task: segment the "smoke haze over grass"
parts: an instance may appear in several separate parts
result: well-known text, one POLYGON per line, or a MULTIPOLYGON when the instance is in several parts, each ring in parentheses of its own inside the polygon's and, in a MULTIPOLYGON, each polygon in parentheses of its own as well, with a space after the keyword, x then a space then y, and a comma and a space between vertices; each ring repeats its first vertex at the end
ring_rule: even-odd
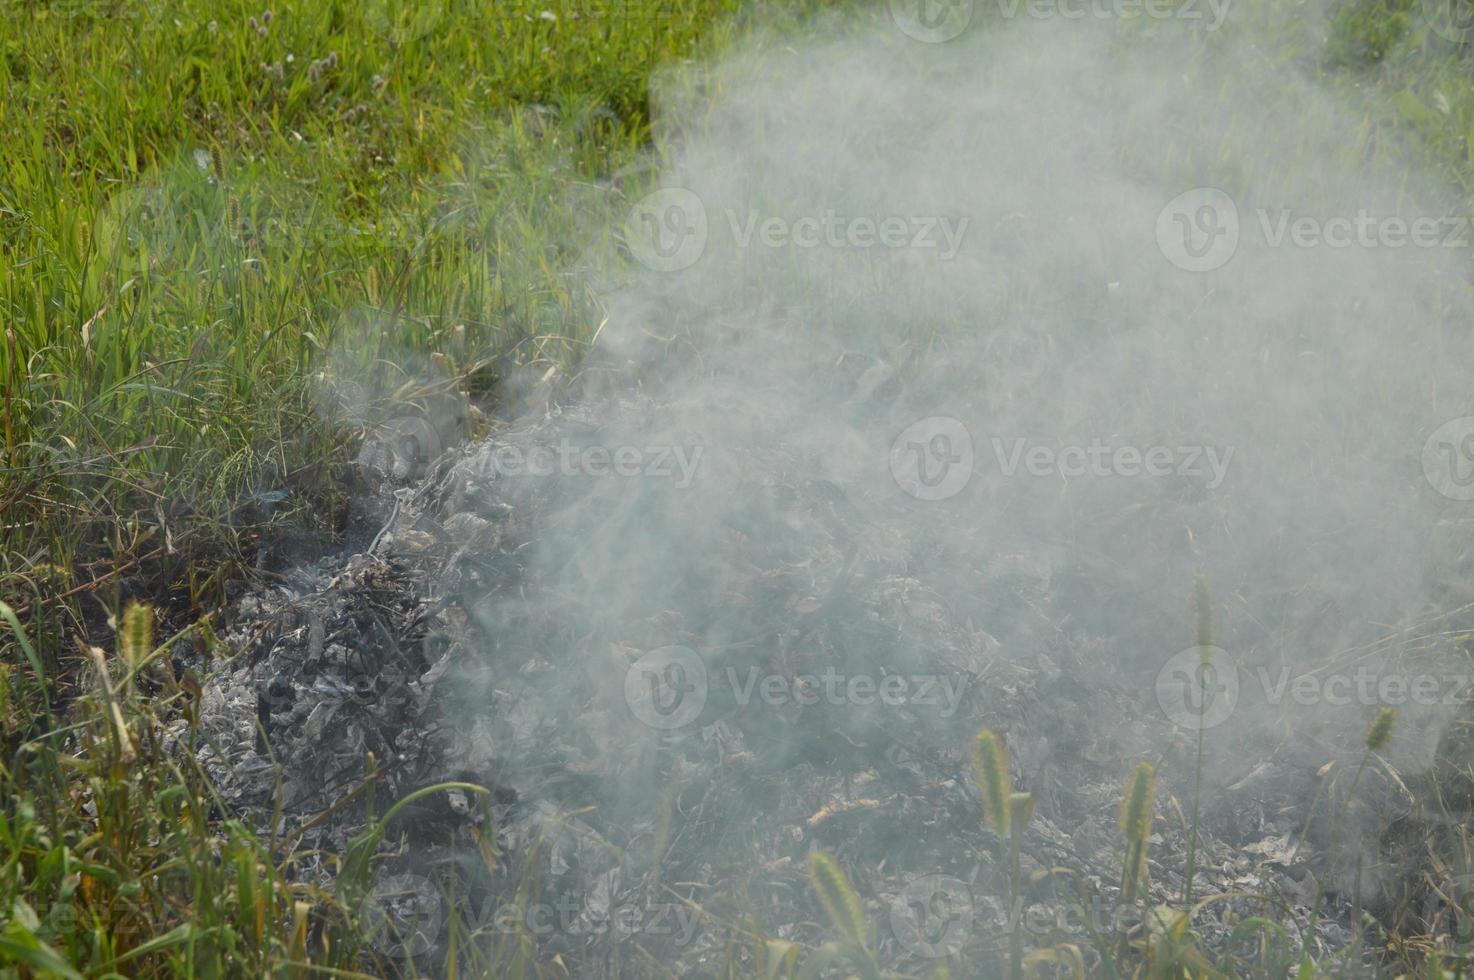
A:
MULTIPOLYGON (((1263 730, 1253 669, 1326 670, 1380 639, 1464 604, 1469 504, 1438 492, 1436 472, 1472 463, 1453 442, 1424 459, 1434 431, 1469 414, 1469 216, 1351 92, 1333 90, 1277 27, 1273 4, 1236 3, 1217 32, 1171 22, 1032 19, 973 27, 945 45, 917 42, 884 17, 819 27, 668 80, 658 121, 671 152, 655 198, 636 206, 626 227, 634 256, 661 267, 611 295, 594 363, 639 370, 668 406, 616 442, 701 445, 703 467, 690 490, 659 489, 658 507, 638 483, 601 498, 597 551, 579 534, 578 592, 598 597, 601 623, 681 603, 712 537, 729 533, 732 512, 757 506, 741 489, 743 453, 761 447, 791 449, 805 479, 833 481, 869 526, 901 534, 919 575, 949 608, 1000 639, 1002 656, 1028 660, 1061 641, 1090 648, 1083 669, 1150 692, 1158 669, 1189 645, 1191 576, 1204 571, 1218 595, 1223 668, 1247 671, 1241 711, 1213 739, 1228 768, 1244 763, 1238 738, 1263 730), (997 599, 997 582, 1011 573, 1031 578, 1048 594, 1046 616, 997 599), (900 478, 918 466, 922 485, 900 478)), ((1293 704, 1281 691, 1277 713, 1358 735, 1375 705, 1293 704)), ((1450 670, 1456 653, 1420 644, 1420 654, 1450 670)), ((1379 669, 1391 669, 1386 646, 1372 650, 1379 669)), ((545 553, 566 557, 555 535, 545 553)))
MULTIPOLYGON (((514 513, 535 514, 520 588, 485 597, 475 615, 499 654, 530 655, 562 679, 518 701, 512 757, 553 717, 587 743, 593 768, 620 772, 626 807, 605 815, 637 821, 671 772, 659 751, 699 760, 713 721, 734 722, 765 767, 832 758, 848 745, 877 766, 889 739, 958 760, 976 725, 1011 716, 1027 779, 1051 756, 1126 771, 1131 758, 1165 756, 1164 783, 1185 793, 1197 726, 1211 728, 1205 750, 1210 828, 1228 819, 1234 793, 1271 757, 1294 771, 1306 807, 1325 759, 1352 759, 1377 708, 1396 707, 1401 721, 1384 753, 1402 774, 1426 773, 1474 675, 1450 634, 1467 602, 1471 400, 1468 212, 1399 134, 1378 124, 1370 97, 1326 80, 1274 5, 1237 2, 1211 31, 1173 20, 1043 17, 993 18, 942 44, 913 38, 883 10, 819 20, 806 32, 751 42, 718 62, 673 70, 657 87, 658 176, 589 270, 606 313, 581 388, 600 408, 573 413, 542 463, 486 456, 514 513), (1130 710, 1094 714, 1060 698, 1018 708, 987 677, 998 662, 1122 697, 1130 710), (1211 670, 1195 645, 1191 601, 1195 574, 1210 581, 1217 623, 1211 670), (827 720, 808 727, 790 720, 805 678, 823 678, 827 720), (849 611, 845 629, 818 626, 837 609, 849 611)), ((469 674, 459 689, 470 724, 507 698, 495 674, 469 674)), ((1368 840, 1336 856, 1375 867, 1358 888, 1371 901, 1390 877, 1367 819, 1368 840)))
MULTIPOLYGON (((181 839, 115 861, 159 908, 157 934, 194 915, 202 893, 250 910, 259 867, 287 881, 256 917, 255 948, 291 922, 288 960, 357 963, 307 908, 375 919, 404 895, 437 926, 413 951, 363 936, 384 957, 459 955, 501 976, 560 959, 566 973, 619 976, 642 956, 679 975, 759 965, 779 936, 818 956, 827 937, 810 886, 839 932, 871 935, 879 962, 917 976, 964 947, 962 976, 1001 972, 1004 897, 1063 912, 1058 866, 1116 921, 1119 894, 1182 905, 1185 852, 1215 865, 1188 930, 1226 975, 1292 972, 1265 950, 1225 952, 1235 920, 1263 912, 1299 931, 1331 895, 1305 954, 1355 966, 1467 909, 1474 795, 1467 771, 1474 518, 1474 359, 1468 194, 1429 158, 1465 160, 1474 100, 1418 59, 1457 44, 1409 4, 1374 37, 1383 72, 1342 70, 1365 53, 1346 18, 1265 0, 1166 5, 1033 0, 951 4, 961 20, 917 20, 915 3, 760 5, 695 42, 725 1, 702 5, 476 7, 474 16, 284 9, 259 21, 134 19, 170 62, 229 61, 208 83, 262 92, 149 150, 147 174, 114 193, 87 176, 87 229, 50 183, 26 207, 54 217, 65 257, 33 261, 16 232, 13 347, 18 438, 5 408, 21 533, 50 520, 72 536, 127 525, 119 553, 176 548, 122 506, 70 522, 45 487, 90 453, 67 430, 127 453, 86 465, 71 485, 104 502, 120 472, 148 473, 149 518, 184 541, 186 520, 265 528, 252 580, 198 644, 155 647, 147 628, 114 658, 121 708, 104 683, 76 728, 103 748, 66 771, 48 756, 51 802, 19 820, 31 829, 64 820, 87 861, 108 841, 139 836, 138 800, 169 799, 170 752, 190 738, 189 854, 218 852, 206 786, 245 843, 232 860, 187 862, 235 881, 165 879, 152 865, 181 839), (996 778, 988 830, 967 753, 983 726, 996 778), (961 890, 971 931, 936 930, 936 895, 961 890), (367 431, 351 488, 330 475, 346 432, 367 431), (1149 880, 1115 888, 1125 823, 1149 880), (1141 814, 1118 822, 1122 783, 1134 772, 1141 814), (234 111, 273 123, 233 146, 234 111), (316 535, 294 534, 285 510, 310 513, 316 535), (662 62, 645 117, 645 65, 662 62), (1388 931, 1361 935, 1357 903, 1388 931)), ((79 116, 118 117, 128 97, 84 78, 53 103, 79 116)), ((90 599, 113 571, 51 555, 54 592, 90 599)), ((1134 967, 1156 935, 1087 945, 1091 966, 1134 967)), ((11 740, 33 746, 55 703, 39 684, 11 740)), ((38 829, 10 866, 68 867, 38 829)), ((108 49, 103 8, 84 5, 85 53, 108 49)), ((81 962, 95 938, 56 931, 81 962)), ((102 169, 75 146, 74 176, 102 169)), ((190 606, 230 578, 213 570, 190 606)), ((115 600, 143 589, 119 573, 115 600)), ((28 99, 48 95, 30 67, 28 99)))

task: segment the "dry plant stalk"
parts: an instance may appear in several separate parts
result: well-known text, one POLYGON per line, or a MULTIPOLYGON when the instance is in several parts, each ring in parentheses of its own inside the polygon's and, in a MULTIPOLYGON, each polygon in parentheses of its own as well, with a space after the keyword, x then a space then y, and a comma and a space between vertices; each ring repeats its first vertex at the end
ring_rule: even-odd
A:
POLYGON ((97 673, 107 715, 112 724, 118 755, 118 761, 125 766, 131 766, 136 760, 136 753, 120 706, 116 697, 106 659, 106 654, 101 648, 94 646, 83 646, 83 652, 91 661, 97 673))

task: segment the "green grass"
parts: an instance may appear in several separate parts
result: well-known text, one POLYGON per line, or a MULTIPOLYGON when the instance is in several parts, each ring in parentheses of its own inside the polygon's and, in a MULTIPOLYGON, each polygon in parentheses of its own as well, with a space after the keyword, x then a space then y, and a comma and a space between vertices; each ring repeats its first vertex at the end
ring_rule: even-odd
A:
POLYGON ((6 2, 0 6, 0 126, 0 313, 7 331, 0 345, 0 509, 1 593, 23 610, 140 556, 157 554, 143 569, 170 581, 190 566, 197 547, 229 547, 240 530, 243 493, 291 488, 302 506, 331 507, 325 470, 336 446, 364 423, 453 388, 485 393, 512 370, 564 369, 577 362, 599 320, 574 270, 579 248, 623 202, 607 178, 635 161, 648 136, 647 90, 651 69, 712 48, 738 28, 736 0, 586 4, 563 2, 433 3, 414 13, 394 3, 286 3, 271 12, 238 3, 6 2))
MULTIPOLYGON (((340 467, 353 438, 376 419, 416 409, 476 423, 460 393, 503 398, 507 379, 575 371, 601 318, 580 269, 582 247, 609 234, 628 206, 617 175, 643 166, 650 138, 649 81, 656 68, 715 51, 746 31, 777 28, 829 3, 793 0, 756 7, 733 0, 563 0, 291 2, 272 7, 200 0, 0 0, 0 601, 0 800, 0 961, 83 975, 298 975, 303 962, 350 972, 361 968, 361 933, 341 900, 294 879, 291 851, 228 820, 207 779, 167 739, 193 739, 191 686, 151 663, 156 638, 101 642, 113 687, 80 686, 78 668, 99 662, 69 638, 109 636, 105 616, 121 617, 122 582, 151 586, 181 623, 214 606, 262 515, 252 496, 290 489, 289 508, 320 513, 329 530, 342 503, 340 467)), ((1379 81, 1387 114, 1422 143, 1455 185, 1474 195, 1474 55, 1418 26, 1415 0, 1356 0, 1333 5, 1324 61, 1350 84, 1379 81)), ((513 943, 491 967, 533 972, 513 943)), ((190 634, 206 650, 214 643, 204 623, 190 634)), ((799 955, 779 952, 789 975, 799 955)))
MULTIPOLYGON (((354 968, 360 945, 332 899, 285 880, 291 858, 220 817, 207 780, 165 749, 165 731, 190 697, 168 674, 148 670, 116 692, 117 726, 101 693, 78 680, 87 659, 64 637, 110 633, 102 619, 121 615, 122 582, 164 597, 178 622, 216 604, 263 513, 249 501, 290 489, 289 507, 319 514, 330 532, 341 504, 340 466, 354 437, 379 417, 421 409, 467 417, 460 392, 488 395, 510 374, 572 370, 600 321, 578 273, 579 251, 628 207, 612 177, 641 160, 649 141, 648 83, 655 68, 711 51, 745 28, 739 0, 437 2, 409 7, 388 1, 263 3, 0 1, 0 468, 0 598, 19 614, 0 628, 0 726, 6 751, 0 763, 0 960, 45 968, 53 954, 87 975, 267 975, 292 960, 354 968), (301 901, 332 948, 306 951, 301 901), (129 732, 131 759, 116 745, 119 724, 129 732), (81 740, 64 752, 55 726, 81 740)), ((752 11, 752 18, 773 24, 779 11, 752 11)))

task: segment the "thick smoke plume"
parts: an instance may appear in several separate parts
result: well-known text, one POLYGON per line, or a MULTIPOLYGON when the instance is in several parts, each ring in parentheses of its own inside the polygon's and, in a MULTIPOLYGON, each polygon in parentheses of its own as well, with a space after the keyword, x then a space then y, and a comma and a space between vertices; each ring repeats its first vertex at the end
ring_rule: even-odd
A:
MULTIPOLYGON (((1469 222, 1445 187, 1417 175, 1412 150, 1373 124, 1366 105, 1317 78, 1313 60, 1289 58, 1271 6, 1237 3, 1215 24, 1047 16, 976 24, 943 44, 912 38, 891 19, 828 24, 667 80, 658 126, 668 151, 659 190, 632 210, 625 243, 653 271, 613 293, 590 373, 637 379, 662 407, 603 438, 608 445, 684 448, 700 457, 694 481, 615 480, 566 541, 553 528, 532 553, 569 595, 590 648, 626 641, 608 628, 709 600, 726 571, 709 563, 724 535, 784 533, 779 504, 752 498, 743 459, 766 449, 790 452, 801 477, 839 487, 855 527, 901 535, 916 574, 953 613, 998 641, 998 656, 1029 662, 1060 644, 1076 646, 1082 679, 1139 688, 1145 710, 1171 715, 1171 658, 1193 645, 1190 602, 1194 573, 1207 575, 1218 603, 1218 671, 1239 681, 1234 710, 1209 739, 1215 774, 1226 783, 1243 776, 1266 737, 1352 745, 1379 704, 1402 708, 1401 761, 1415 769, 1430 762, 1445 704, 1454 651, 1438 649, 1439 618, 1467 602, 1467 475, 1469 222), (1390 671, 1440 677, 1439 696, 1342 694, 1390 671), (1027 586, 1044 596, 1044 613, 1014 594, 1027 586)), ((742 640, 719 613, 696 626, 692 645, 716 648, 742 640)))
MULTIPOLYGON (((1474 458, 1468 214, 1380 119, 1368 95, 1322 77, 1311 31, 1272 3, 1236 2, 1184 17, 1067 17, 1045 4, 984 11, 960 32, 906 18, 906 6, 822 19, 802 34, 756 40, 715 63, 675 70, 656 88, 657 182, 635 191, 623 235, 588 268, 607 312, 576 392, 545 416, 511 425, 400 503, 464 534, 453 573, 470 625, 429 672, 467 769, 509 783, 519 798, 599 805, 583 817, 623 851, 588 849, 605 912, 628 882, 733 880, 728 862, 810 847, 832 813, 872 806, 853 836, 886 876, 956 874, 982 895, 999 891, 955 829, 979 821, 941 816, 966 790, 966 749, 980 724, 1003 730, 1020 784, 1040 797, 1036 826, 1115 831, 1116 790, 1137 761, 1160 761, 1164 794, 1190 799, 1198 728, 1205 729, 1205 832, 1239 844, 1298 838, 1315 797, 1344 798, 1367 725, 1382 706, 1400 712, 1385 758, 1404 778, 1429 771, 1469 682, 1468 655, 1451 640, 1467 621, 1474 458), (915 773, 925 813, 873 798, 899 770, 915 773), (1197 580, 1214 615, 1193 612, 1197 580), (473 575, 467 549, 488 552, 473 575)), ((1399 874, 1378 849, 1395 787, 1370 776, 1360 790, 1383 808, 1357 809, 1326 883, 1343 891, 1358 865, 1368 906, 1399 874)), ((549 876, 582 874, 554 847, 549 876)))

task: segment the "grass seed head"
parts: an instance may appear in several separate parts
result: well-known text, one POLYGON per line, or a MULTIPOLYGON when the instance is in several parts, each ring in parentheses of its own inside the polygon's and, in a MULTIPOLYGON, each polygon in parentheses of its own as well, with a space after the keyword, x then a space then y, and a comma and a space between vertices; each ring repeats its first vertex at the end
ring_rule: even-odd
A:
POLYGON ((119 651, 122 660, 129 669, 133 669, 152 651, 153 623, 152 610, 148 605, 132 603, 126 608, 123 618, 123 627, 119 636, 119 651))
POLYGON ((1368 751, 1375 752, 1381 751, 1389 741, 1396 719, 1396 710, 1389 707, 1382 707, 1367 730, 1365 741, 1365 745, 1368 751))
POLYGON ((824 853, 816 850, 810 854, 809 869, 810 879, 815 892, 837 931, 857 945, 864 946, 866 932, 864 916, 857 896, 844 873, 835 860, 824 853))
POLYGON ((1195 577, 1195 594, 1194 601, 1197 621, 1196 630, 1196 643, 1204 663, 1208 663, 1211 657, 1210 651, 1216 645, 1216 629, 1213 598, 1209 581, 1204 573, 1198 573, 1195 577))
POLYGON ((992 730, 984 728, 979 730, 974 740, 971 759, 974 778, 981 796, 985 817, 995 832, 1001 836, 1007 835, 1009 828, 1009 800, 1011 791, 1006 750, 1000 737, 992 730))
POLYGON ((1127 782, 1125 795, 1121 803, 1120 824, 1127 841, 1133 844, 1144 845, 1150 834, 1151 824, 1151 813, 1155 795, 1156 774, 1150 763, 1142 762, 1136 767, 1127 782))

